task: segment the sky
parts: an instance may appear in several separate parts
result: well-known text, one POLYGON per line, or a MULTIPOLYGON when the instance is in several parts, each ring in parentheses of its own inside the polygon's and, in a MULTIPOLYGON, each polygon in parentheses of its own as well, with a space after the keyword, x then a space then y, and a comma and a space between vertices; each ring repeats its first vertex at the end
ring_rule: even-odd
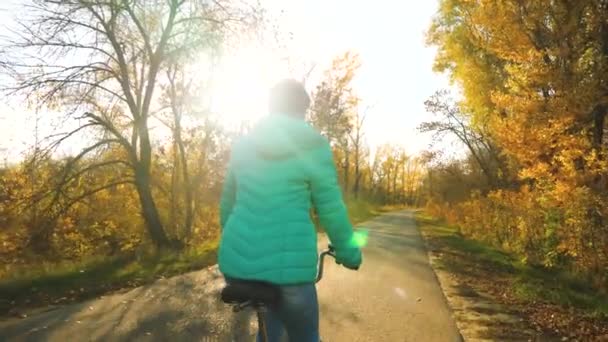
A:
POLYGON ((428 147, 429 139, 417 133, 416 127, 422 122, 431 118, 424 108, 423 102, 437 90, 449 86, 446 78, 433 72, 432 67, 435 53, 434 49, 426 47, 424 34, 438 5, 436 1, 425 1, 409 2, 389 0, 365 1, 342 0, 332 1, 313 0, 299 2, 301 5, 286 11, 287 15, 292 17, 296 27, 296 38, 301 35, 306 43, 305 51, 313 51, 318 59, 334 56, 348 49, 360 53, 362 65, 356 80, 356 91, 366 104, 374 106, 368 114, 366 129, 370 145, 377 145, 387 142, 401 143, 412 154, 428 147))
MULTIPOLYGON (((328 1, 318 0, 301 1, 269 0, 261 2, 267 6, 272 14, 281 13, 279 24, 283 32, 291 32, 293 37, 288 46, 291 55, 303 65, 317 64, 315 73, 323 71, 335 57, 349 50, 359 54, 362 65, 354 81, 356 93, 362 98, 363 107, 372 106, 367 114, 365 131, 370 145, 377 146, 386 143, 402 144, 411 154, 428 148, 430 136, 418 134, 416 127, 422 122, 433 118, 424 109, 424 101, 437 90, 450 87, 447 77, 431 71, 436 49, 425 46, 425 33, 438 6, 437 1, 422 1, 415 4, 389 0, 378 0, 374 2, 337 0, 328 1)), ((258 79, 266 78, 266 87, 259 87, 265 91, 280 76, 298 76, 277 68, 277 61, 259 56, 256 58, 235 59, 228 69, 235 70, 239 77, 228 77, 224 91, 228 102, 233 103, 234 111, 244 108, 260 108, 260 111, 250 111, 251 117, 263 112, 265 98, 263 93, 251 95, 253 99, 239 105, 234 103, 239 91, 229 92, 248 78, 251 85, 258 79)), ((253 55, 245 51, 244 55, 253 55)))
MULTIPOLYGON (((278 0, 261 1, 272 17, 277 19, 281 33, 292 38, 287 43, 287 53, 298 68, 291 72, 283 60, 285 51, 280 52, 258 44, 245 44, 225 58, 215 79, 217 84, 214 94, 214 105, 218 111, 225 113, 226 121, 236 122, 242 120, 255 121, 265 114, 267 92, 274 82, 284 77, 300 77, 302 69, 315 64, 314 74, 319 75, 335 57, 349 50, 359 54, 362 65, 354 81, 354 87, 364 106, 371 106, 367 114, 365 130, 368 142, 372 147, 387 143, 401 144, 410 153, 414 154, 428 148, 430 137, 417 132, 416 127, 422 122, 433 118, 425 111, 423 102, 438 89, 450 87, 447 78, 432 71, 435 50, 424 45, 424 34, 438 5, 437 1, 404 2, 391 0, 364 1, 356 0, 310 0, 306 1, 278 0)), ((0 98, 0 158, 7 153, 14 154, 32 142, 32 114, 21 103, 0 98)), ((25 0, 2 0, 0 4, 0 22, 8 24, 14 11, 7 10, 25 0)), ((315 84, 306 84, 311 89, 315 84)))

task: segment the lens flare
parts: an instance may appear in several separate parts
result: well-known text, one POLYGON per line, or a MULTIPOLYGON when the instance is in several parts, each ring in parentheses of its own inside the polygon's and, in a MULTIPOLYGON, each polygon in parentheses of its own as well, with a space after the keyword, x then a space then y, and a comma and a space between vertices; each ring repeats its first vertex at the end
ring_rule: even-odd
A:
POLYGON ((367 244, 368 238, 368 231, 359 229, 354 232, 351 242, 354 246, 359 247, 363 247, 367 244))

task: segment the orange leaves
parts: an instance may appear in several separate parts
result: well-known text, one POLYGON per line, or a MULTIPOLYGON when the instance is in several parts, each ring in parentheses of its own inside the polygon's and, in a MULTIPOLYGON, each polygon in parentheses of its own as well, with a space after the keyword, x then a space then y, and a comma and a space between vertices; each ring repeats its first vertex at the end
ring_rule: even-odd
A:
POLYGON ((482 45, 494 54, 507 61, 518 62, 529 60, 530 54, 534 54, 532 42, 524 30, 521 29, 524 24, 518 17, 519 7, 512 1, 493 1, 487 0, 470 7, 469 25, 469 30, 474 39, 477 44, 482 45), (519 47, 519 49, 512 49, 513 45, 519 47))
MULTIPOLYGON (((443 205, 444 215, 450 215, 456 206, 462 213, 461 224, 465 233, 515 251, 528 261, 554 267, 566 267, 588 274, 605 285, 605 271, 608 266, 608 187, 608 144, 606 111, 608 88, 608 14, 605 3, 590 0, 566 1, 533 0, 527 1, 441 0, 441 9, 434 21, 429 34, 429 43, 436 45, 440 51, 436 61, 462 88, 464 107, 472 117, 471 123, 487 123, 486 129, 519 180, 503 188, 496 187, 484 196, 471 196, 462 202, 443 205)), ((475 184, 472 188, 484 189, 483 184, 475 184)))
MULTIPOLYGON (((606 232, 594 225, 594 211, 599 215, 606 215, 605 209, 602 214, 602 200, 587 187, 577 187, 568 182, 559 181, 554 183, 550 191, 532 191, 527 188, 517 191, 495 190, 486 197, 475 197, 456 206, 456 210, 462 213, 462 219, 458 221, 464 234, 477 239, 490 242, 501 247, 518 253, 532 264, 543 264, 547 266, 563 266, 563 262, 573 265, 580 271, 593 272, 595 267, 608 262, 608 240, 605 236, 606 232)), ((453 216, 454 206, 434 206, 434 215, 453 216)))
POLYGON ((489 117, 499 144, 512 158, 532 169, 523 171, 529 176, 542 177, 534 171, 545 166, 534 167, 535 162, 551 164, 554 171, 574 180, 581 167, 573 167, 573 161, 593 152, 584 133, 589 124, 588 117, 591 110, 608 92, 606 74, 606 58, 598 47, 603 45, 593 33, 601 29, 596 18, 602 16, 606 20, 605 12, 593 7, 598 5, 589 1, 565 2, 541 1, 466 1, 446 0, 441 2, 441 10, 434 22, 429 35, 429 42, 438 46, 440 52, 438 62, 450 64, 449 72, 463 88, 465 106, 477 122, 477 116, 489 117))

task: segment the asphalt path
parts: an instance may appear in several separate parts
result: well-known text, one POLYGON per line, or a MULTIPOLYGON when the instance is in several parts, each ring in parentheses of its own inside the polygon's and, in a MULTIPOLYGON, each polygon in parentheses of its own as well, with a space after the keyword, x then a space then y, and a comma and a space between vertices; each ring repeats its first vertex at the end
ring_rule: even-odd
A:
MULTIPOLYGON (((423 241, 416 227, 411 210, 382 215, 360 226, 369 230, 368 244, 364 250, 364 260, 361 269, 356 272, 345 269, 327 260, 323 279, 318 285, 321 314, 321 335, 324 342, 341 341, 439 341, 444 342, 460 341, 460 337, 451 313, 428 259, 423 241)), ((218 300, 218 294, 225 282, 215 267, 159 281, 152 284, 78 304, 49 309, 26 318, 0 321, 0 341, 248 341, 252 341, 256 325, 251 313, 234 314, 229 308, 218 300)), ((327 243, 321 238, 320 248, 327 243)))

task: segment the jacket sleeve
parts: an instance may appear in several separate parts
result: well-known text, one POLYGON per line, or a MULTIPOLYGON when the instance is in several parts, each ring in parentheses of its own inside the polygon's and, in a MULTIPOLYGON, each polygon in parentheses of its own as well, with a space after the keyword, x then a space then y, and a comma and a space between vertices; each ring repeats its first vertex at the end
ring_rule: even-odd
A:
POLYGON ((342 196, 342 192, 338 182, 338 178, 332 152, 328 143, 325 143, 317 152, 315 156, 313 172, 311 179, 311 191, 313 204, 318 214, 321 225, 328 235, 330 242, 336 249, 336 258, 338 262, 352 266, 359 266, 361 262, 361 251, 353 242, 353 228, 348 215, 347 209, 342 196))
POLYGON ((220 201, 220 226, 222 230, 225 226, 232 211, 235 203, 236 197, 236 180, 231 162, 228 167, 227 173, 225 178, 220 201))

